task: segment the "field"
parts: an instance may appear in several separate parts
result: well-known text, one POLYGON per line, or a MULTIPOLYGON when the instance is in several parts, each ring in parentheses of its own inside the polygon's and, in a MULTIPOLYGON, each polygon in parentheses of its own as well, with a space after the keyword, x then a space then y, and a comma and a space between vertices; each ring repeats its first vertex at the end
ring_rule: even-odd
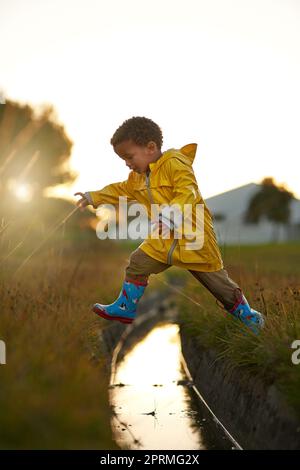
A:
MULTIPOLYGON (((129 252, 138 245, 134 243, 119 244, 113 241, 99 241, 93 232, 64 230, 56 232, 20 270, 16 270, 37 245, 42 236, 34 231, 28 243, 16 248, 18 236, 12 242, 8 235, 1 237, 2 257, 0 261, 0 295, 1 300, 0 339, 6 342, 7 364, 0 366, 1 387, 0 392, 1 423, 0 430, 0 449, 37 449, 46 448, 79 449, 116 449, 110 430, 110 411, 107 399, 108 377, 104 358, 96 335, 104 323, 89 310, 94 301, 111 302, 118 293, 129 252)), ((180 307, 182 321, 190 334, 197 335, 205 346, 217 348, 220 359, 225 356, 230 358, 233 367, 239 367, 262 376, 266 382, 276 382, 294 408, 300 413, 300 367, 291 363, 291 342, 300 338, 300 276, 299 244, 246 247, 222 247, 225 264, 230 276, 241 285, 250 303, 267 316, 267 327, 259 337, 250 334, 216 305, 215 299, 187 272, 173 268, 152 279, 149 289, 160 288, 159 278, 170 282, 185 282, 184 293, 200 303, 200 308, 178 294, 173 296, 180 307)))

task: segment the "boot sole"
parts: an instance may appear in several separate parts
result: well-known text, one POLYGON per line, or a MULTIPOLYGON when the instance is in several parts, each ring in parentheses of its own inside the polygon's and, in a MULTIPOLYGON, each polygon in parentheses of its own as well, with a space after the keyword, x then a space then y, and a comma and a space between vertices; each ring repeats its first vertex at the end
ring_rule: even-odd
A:
POLYGON ((122 323, 129 324, 133 323, 133 319, 126 318, 117 316, 113 316, 113 317, 105 313, 105 311, 101 310, 96 307, 93 307, 93 312, 97 314, 99 316, 107 320, 112 321, 118 321, 122 323))

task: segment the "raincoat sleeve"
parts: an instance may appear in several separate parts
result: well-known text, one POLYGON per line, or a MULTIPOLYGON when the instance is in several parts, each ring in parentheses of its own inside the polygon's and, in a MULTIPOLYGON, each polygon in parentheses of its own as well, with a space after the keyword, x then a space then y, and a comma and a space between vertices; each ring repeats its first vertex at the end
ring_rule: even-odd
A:
POLYGON ((125 181, 111 184, 106 186, 100 190, 94 191, 85 192, 85 196, 95 209, 101 204, 107 204, 118 205, 120 196, 126 197, 130 200, 135 200, 131 191, 131 183, 127 180, 125 181))
POLYGON ((169 159, 169 177, 173 187, 173 197, 169 203, 169 206, 174 206, 175 208, 174 212, 179 216, 173 220, 175 233, 176 231, 181 237, 193 238, 196 234, 192 230, 195 225, 196 206, 203 204, 203 202, 193 170, 192 165, 185 163, 178 159, 169 159))

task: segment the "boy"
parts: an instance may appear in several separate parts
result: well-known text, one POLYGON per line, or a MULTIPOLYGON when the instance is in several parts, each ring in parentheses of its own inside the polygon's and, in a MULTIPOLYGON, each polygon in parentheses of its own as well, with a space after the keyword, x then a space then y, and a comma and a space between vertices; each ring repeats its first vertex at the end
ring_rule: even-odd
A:
POLYGON ((149 276, 163 271, 173 265, 186 269, 216 297, 224 306, 225 310, 248 326, 256 334, 264 325, 263 315, 250 307, 241 289, 228 275, 224 267, 214 231, 211 214, 201 196, 192 167, 198 144, 189 144, 179 149, 168 149, 165 153, 161 151, 163 139, 161 130, 157 124, 145 117, 133 117, 124 122, 115 132, 110 140, 115 152, 131 170, 127 181, 111 184, 100 190, 74 194, 82 197, 76 204, 82 209, 90 204, 95 208, 102 204, 118 204, 120 196, 126 196, 129 201, 137 201, 146 206, 149 216, 154 204, 175 206, 186 221, 190 220, 190 227, 194 228, 199 217, 196 208, 200 206, 203 210, 202 237, 196 239, 201 243, 193 245, 189 242, 193 233, 177 222, 169 220, 160 211, 153 225, 157 229, 158 237, 149 237, 132 253, 120 294, 116 301, 109 305, 95 304, 92 310, 103 318, 131 324, 136 316, 137 304, 147 286, 149 276), (189 215, 185 215, 186 204, 192 209, 189 215), (169 238, 164 236, 169 232, 169 238))

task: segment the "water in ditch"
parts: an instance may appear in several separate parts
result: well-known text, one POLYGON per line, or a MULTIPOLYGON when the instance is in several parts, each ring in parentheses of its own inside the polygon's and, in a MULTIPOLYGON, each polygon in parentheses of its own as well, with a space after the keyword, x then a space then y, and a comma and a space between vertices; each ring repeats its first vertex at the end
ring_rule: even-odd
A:
POLYGON ((154 450, 165 449, 181 450, 206 449, 233 449, 232 444, 211 419, 207 411, 193 392, 190 383, 184 373, 181 361, 181 348, 178 324, 166 324, 156 327, 132 348, 118 365, 114 379, 114 383, 110 388, 110 399, 115 415, 112 419, 112 426, 115 440, 122 449, 150 449, 154 450))

